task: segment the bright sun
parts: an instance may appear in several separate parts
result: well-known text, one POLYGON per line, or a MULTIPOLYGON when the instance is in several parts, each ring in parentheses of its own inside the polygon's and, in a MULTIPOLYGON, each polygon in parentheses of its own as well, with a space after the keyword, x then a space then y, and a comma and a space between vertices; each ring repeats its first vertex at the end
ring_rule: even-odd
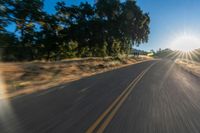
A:
POLYGON ((184 35, 177 36, 174 41, 173 40, 170 46, 170 47, 172 50, 176 50, 186 52, 192 51, 196 49, 200 48, 200 39, 197 37, 193 35, 186 34, 182 34, 184 35))

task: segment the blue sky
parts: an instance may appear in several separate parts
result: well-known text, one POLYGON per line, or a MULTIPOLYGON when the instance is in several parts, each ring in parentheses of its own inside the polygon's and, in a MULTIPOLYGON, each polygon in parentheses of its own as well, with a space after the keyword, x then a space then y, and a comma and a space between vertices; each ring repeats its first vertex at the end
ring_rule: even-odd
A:
MULTIPOLYGON (((200 9, 199 11, 200 0, 137 0, 137 5, 139 5, 144 12, 148 12, 150 16, 151 19, 150 28, 151 33, 150 34, 148 43, 143 44, 139 46, 139 49, 150 50, 152 49, 157 50, 160 48, 165 48, 170 47, 170 43, 176 38, 181 35, 187 33, 193 35, 194 35, 200 38, 200 9)), ((55 12, 54 7, 55 3, 62 0, 45 0, 45 10, 48 12, 53 14, 55 12)), ((63 0, 65 1, 67 5, 78 4, 81 2, 86 2, 86 1, 92 4, 93 4, 95 0, 63 0)))
POLYGON ((170 47, 170 43, 180 36, 181 36, 186 33, 190 35, 199 37, 200 25, 200 12, 199 8, 200 2, 199 0, 138 0, 137 2, 140 7, 146 12, 149 12, 151 20, 150 28, 151 30, 149 41, 147 44, 143 44, 140 48, 148 50, 152 48, 154 49, 170 47))

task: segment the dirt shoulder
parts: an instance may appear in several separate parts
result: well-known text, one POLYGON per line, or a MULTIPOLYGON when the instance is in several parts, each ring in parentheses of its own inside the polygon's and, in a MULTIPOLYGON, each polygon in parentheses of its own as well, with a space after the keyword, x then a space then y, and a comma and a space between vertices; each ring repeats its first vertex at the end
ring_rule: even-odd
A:
POLYGON ((193 61, 189 60, 179 60, 181 59, 174 61, 178 64, 184 69, 199 77, 200 77, 200 62, 193 61))
POLYGON ((152 58, 147 56, 141 56, 137 58, 133 57, 128 58, 130 59, 115 60, 111 58, 92 58, 78 59, 66 60, 55 62, 45 62, 37 61, 33 62, 13 63, 0 63, 0 98, 8 98, 20 95, 28 94, 40 91, 66 83, 99 73, 100 73, 115 69, 136 63, 148 60, 152 60, 152 58))

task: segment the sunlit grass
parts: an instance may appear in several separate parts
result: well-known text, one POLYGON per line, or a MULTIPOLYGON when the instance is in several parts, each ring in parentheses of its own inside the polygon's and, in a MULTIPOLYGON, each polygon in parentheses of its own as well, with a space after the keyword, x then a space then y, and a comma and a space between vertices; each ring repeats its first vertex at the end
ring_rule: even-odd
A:
POLYGON ((16 63, 12 62, 8 63, 1 63, 0 65, 0 69, 4 75, 4 79, 7 86, 6 88, 0 90, 4 93, 4 95, 0 95, 0 99, 6 97, 14 97, 20 95, 24 95, 41 91, 60 85, 89 76, 99 73, 111 70, 142 61, 149 60, 153 59, 152 58, 147 56, 141 56, 139 57, 133 57, 118 59, 110 58, 112 57, 106 58, 90 58, 70 60, 66 60, 54 62, 42 62, 38 61, 34 62, 20 62, 16 63))

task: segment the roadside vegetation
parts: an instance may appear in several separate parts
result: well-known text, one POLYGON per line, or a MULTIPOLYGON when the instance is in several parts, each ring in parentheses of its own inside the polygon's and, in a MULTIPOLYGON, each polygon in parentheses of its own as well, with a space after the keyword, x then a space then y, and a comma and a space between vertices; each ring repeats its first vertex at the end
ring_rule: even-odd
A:
POLYGON ((100 73, 115 69, 129 65, 147 60, 151 60, 152 58, 147 56, 143 56, 135 57, 133 56, 126 59, 122 58, 115 59, 111 57, 103 58, 99 57, 79 58, 75 59, 58 61, 54 62, 46 62, 38 61, 30 62, 0 63, 0 69, 1 71, 0 76, 1 80, 0 99, 5 98, 12 97, 20 95, 29 94, 35 92, 41 91, 47 89, 54 89, 51 87, 55 87, 59 85, 62 86, 63 84, 89 76, 100 73))
POLYGON ((135 1, 129 0, 124 1, 116 0, 99 0, 93 5, 87 2, 82 2, 78 5, 68 5, 64 2, 59 2, 54 6, 55 12, 51 14, 44 10, 44 0, 0 0, 0 86, 0 97, 10 97, 23 94, 26 94, 46 89, 88 76, 138 62, 151 59, 150 57, 144 56, 139 56, 139 53, 144 54, 148 53, 144 51, 132 50, 133 46, 137 46, 148 41, 148 36, 150 32, 149 26, 150 22, 149 14, 142 11, 135 1), (135 55, 132 57, 128 56, 131 54, 135 55))
POLYGON ((175 62, 184 69, 193 74, 199 77, 200 77, 200 62, 189 60, 179 59, 178 58, 175 62))
POLYGON ((150 32, 149 27, 150 19, 148 13, 145 13, 137 6, 136 1, 128 0, 121 2, 118 0, 99 0, 93 5, 86 2, 79 5, 66 5, 65 2, 58 2, 55 6, 55 14, 50 14, 44 11, 44 5, 43 0, 0 0, 0 56, 2 61, 19 61, 42 60, 53 61, 67 58, 84 57, 102 57, 111 56, 116 57, 120 55, 129 55, 133 45, 137 45, 148 41, 148 36, 150 32), (13 33, 8 28, 10 25, 15 29, 13 33))

